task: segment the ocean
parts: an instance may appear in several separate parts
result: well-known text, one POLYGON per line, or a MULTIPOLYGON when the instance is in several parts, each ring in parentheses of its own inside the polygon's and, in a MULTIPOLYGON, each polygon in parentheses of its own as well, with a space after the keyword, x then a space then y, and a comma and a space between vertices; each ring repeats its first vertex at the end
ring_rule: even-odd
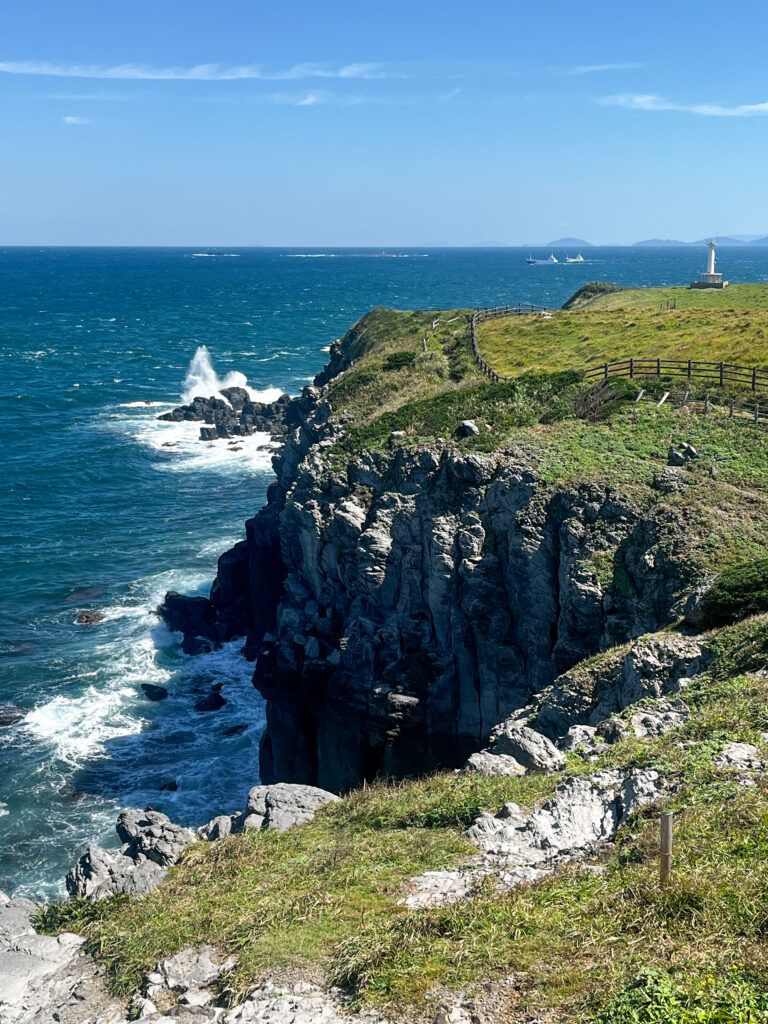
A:
MULTIPOLYGON (((157 416, 187 398, 243 383, 261 400, 300 390, 324 364, 330 344, 372 306, 411 308, 473 307, 527 301, 559 306, 579 285, 594 279, 638 286, 687 283, 706 266, 703 249, 604 248, 584 250, 588 263, 527 268, 521 249, 296 250, 86 249, 0 249, 0 427, 3 501, 0 505, 0 703, 14 703, 25 713, 20 721, 0 729, 0 891, 45 900, 61 895, 66 871, 89 843, 117 846, 113 823, 122 807, 151 805, 191 827, 243 807, 248 787, 258 783, 258 742, 264 722, 263 706, 237 640, 210 654, 188 658, 154 613, 166 590, 207 593, 219 554, 243 535, 243 522, 261 507, 272 476, 269 438, 260 434, 234 443, 197 441, 199 424, 158 423, 157 416), (146 697, 141 684, 164 686, 169 697, 156 703, 146 697), (100 612, 105 618, 93 625, 77 625, 80 612, 100 612)), ((732 282, 768 280, 768 249, 721 249, 718 266, 732 282)))

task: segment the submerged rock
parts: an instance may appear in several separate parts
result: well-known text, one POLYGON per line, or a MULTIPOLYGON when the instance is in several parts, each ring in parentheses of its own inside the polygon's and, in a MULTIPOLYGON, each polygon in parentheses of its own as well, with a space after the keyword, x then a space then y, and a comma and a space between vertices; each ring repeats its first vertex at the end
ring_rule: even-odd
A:
POLYGON ((76 621, 76 624, 81 625, 95 624, 103 621, 105 617, 104 613, 97 611, 83 611, 78 614, 76 621))
POLYGON ((166 687, 146 683, 141 684, 141 688, 148 700, 155 702, 162 701, 168 697, 168 691, 166 687))
POLYGON ((0 706, 0 727, 6 727, 15 724, 23 719, 25 715, 24 710, 15 704, 9 703, 2 703, 0 706))

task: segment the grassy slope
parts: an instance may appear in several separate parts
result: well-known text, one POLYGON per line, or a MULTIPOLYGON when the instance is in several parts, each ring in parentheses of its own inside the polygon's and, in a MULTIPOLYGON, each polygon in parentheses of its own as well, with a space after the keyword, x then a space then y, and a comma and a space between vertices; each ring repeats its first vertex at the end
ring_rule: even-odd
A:
POLYGON ((485 360, 504 377, 529 372, 563 369, 583 370, 602 362, 634 357, 659 357, 733 362, 748 365, 768 366, 768 285, 734 285, 722 291, 701 291, 679 288, 628 290, 601 296, 584 310, 558 311, 549 319, 541 317, 506 318, 482 323, 478 329, 478 346, 485 360), (658 309, 669 302, 677 302, 677 310, 658 309))
POLYGON ((756 742, 768 727, 768 681, 751 673, 768 662, 768 617, 762 616, 712 635, 719 655, 710 672, 685 690, 695 714, 682 730, 648 743, 633 739, 614 745, 596 766, 571 754, 569 772, 586 773, 602 767, 654 766, 679 786, 668 806, 678 809, 674 885, 664 893, 656 886, 658 809, 647 809, 621 834, 618 852, 601 875, 569 868, 544 881, 500 896, 488 885, 472 901, 425 911, 410 911, 398 903, 410 875, 426 868, 451 867, 467 860, 469 849, 459 832, 481 808, 497 809, 509 798, 528 806, 551 790, 558 779, 548 776, 488 780, 445 776, 358 792, 320 814, 312 824, 283 835, 253 833, 195 847, 157 892, 139 901, 118 900, 100 905, 69 904, 43 915, 50 931, 69 925, 85 931, 92 947, 110 964, 117 989, 128 992, 157 961, 188 943, 211 942, 240 959, 224 988, 231 998, 240 995, 267 970, 309 968, 351 988, 360 1001, 387 1005, 413 1016, 434 986, 456 988, 486 977, 518 976, 518 1010, 558 1009, 560 1020, 697 1020, 749 1020, 747 1016, 674 1016, 669 1006, 733 1007, 761 999, 768 983, 765 936, 768 907, 765 867, 768 856, 768 780, 746 791, 736 784, 734 772, 716 767, 712 758, 730 738, 756 742), (626 985, 647 967, 656 969, 641 998, 661 1000, 660 1016, 622 1016, 622 1006, 635 998, 626 985))

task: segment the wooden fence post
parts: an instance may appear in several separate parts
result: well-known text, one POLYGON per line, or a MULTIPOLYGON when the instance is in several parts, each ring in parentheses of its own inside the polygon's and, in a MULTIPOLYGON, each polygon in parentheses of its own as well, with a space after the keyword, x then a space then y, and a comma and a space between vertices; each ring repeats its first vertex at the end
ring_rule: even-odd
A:
POLYGON ((688 362, 687 371, 687 375, 690 380, 692 373, 692 362, 689 358, 688 362))
POLYGON ((704 411, 706 415, 709 411, 709 395, 708 392, 705 396, 705 400, 704 411))
POLYGON ((607 361, 604 365, 604 379, 607 380, 608 378, 608 365, 607 361))
POLYGON ((722 360, 719 365, 720 387, 722 388, 724 384, 724 365, 722 360))
POLYGON ((634 378, 634 357, 630 357, 630 378, 634 378))
POLYGON ((661 360, 659 357, 657 360, 657 374, 660 378, 661 374, 661 360))
POLYGON ((757 368, 753 366, 752 375, 752 390, 756 390, 756 376, 757 368))
POLYGON ((759 404, 755 403, 754 419, 754 423, 757 424, 758 423, 759 415, 759 404))
POLYGON ((672 862, 673 820, 673 812, 663 812, 661 816, 660 843, 660 884, 661 888, 667 888, 670 882, 672 862))
POLYGON ((729 401, 729 418, 733 418, 734 412, 734 400, 732 396, 729 401))

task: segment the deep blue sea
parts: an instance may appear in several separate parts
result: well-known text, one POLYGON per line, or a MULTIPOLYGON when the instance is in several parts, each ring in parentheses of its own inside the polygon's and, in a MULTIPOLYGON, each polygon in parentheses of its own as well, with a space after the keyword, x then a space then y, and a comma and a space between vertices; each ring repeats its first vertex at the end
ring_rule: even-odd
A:
MULTIPOLYGON (((704 268, 706 251, 696 249, 589 249, 585 265, 525 266, 526 249, 326 250, 232 249, 207 255, 184 249, 0 249, 0 442, 2 446, 2 501, 0 505, 0 701, 18 704, 26 714, 17 724, 0 729, 0 890, 48 899, 62 892, 64 874, 89 841, 115 846, 114 821, 121 807, 151 805, 192 826, 242 807, 248 787, 258 782, 258 745, 264 711, 237 643, 192 659, 152 613, 168 589, 207 592, 219 554, 243 535, 243 522, 261 507, 272 473, 266 437, 258 435, 235 444, 198 442, 198 425, 158 423, 156 416, 188 397, 242 381, 264 397, 300 390, 322 366, 330 343, 370 307, 427 308, 480 306, 522 301, 559 305, 579 286, 592 278, 630 285, 685 284, 704 268), (218 712, 194 709, 216 686, 227 703, 218 712), (166 686, 168 699, 153 703, 143 695, 142 682, 166 686), (101 611, 105 620, 89 627, 75 624, 80 611, 101 611)), ((768 279, 768 250, 722 249, 718 266, 732 282, 768 279)))

